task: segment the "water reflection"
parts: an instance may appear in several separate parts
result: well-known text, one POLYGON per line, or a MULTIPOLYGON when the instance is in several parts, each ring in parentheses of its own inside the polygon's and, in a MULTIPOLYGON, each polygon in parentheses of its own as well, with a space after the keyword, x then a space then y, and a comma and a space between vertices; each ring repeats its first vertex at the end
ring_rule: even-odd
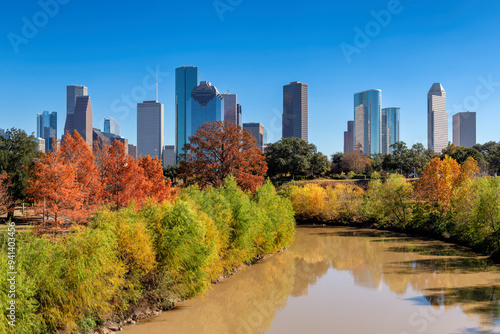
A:
MULTIPOLYGON (((397 299, 410 291, 421 296, 402 300, 416 307, 430 306, 434 309, 454 310, 458 309, 474 321, 476 327, 458 329, 460 333, 482 333, 494 329, 500 317, 500 269, 484 258, 471 253, 464 249, 439 242, 414 239, 388 232, 345 228, 314 228, 300 227, 297 232, 296 241, 287 251, 238 273, 233 277, 215 286, 203 296, 183 303, 174 311, 167 312, 156 318, 125 329, 131 333, 262 333, 270 330, 278 313, 300 305, 322 278, 335 277, 332 271, 339 273, 346 272, 354 278, 355 286, 366 291, 375 291, 369 297, 360 292, 360 298, 380 298, 381 305, 387 299, 397 299)), ((324 327, 310 332, 325 332, 362 333, 363 323, 349 323, 349 329, 336 327, 342 324, 325 321, 324 327)), ((343 281, 329 281, 328 285, 321 286, 324 290, 336 288, 338 302, 357 304, 359 300, 342 299, 342 294, 354 293, 343 286, 343 281)), ((396 322, 390 315, 398 310, 391 310, 389 303, 385 302, 387 320, 365 318, 366 322, 379 321, 396 322)), ((288 313, 291 317, 318 311, 305 307, 288 313)), ((291 332, 282 328, 274 332, 291 332)), ((400 322, 408 327, 408 319, 400 322)), ((409 333, 407 329, 394 333, 409 333)), ((412 332, 421 332, 418 327, 412 332)), ((350 307, 345 303, 339 307, 350 307)), ((371 316, 363 313, 362 318, 371 316)))

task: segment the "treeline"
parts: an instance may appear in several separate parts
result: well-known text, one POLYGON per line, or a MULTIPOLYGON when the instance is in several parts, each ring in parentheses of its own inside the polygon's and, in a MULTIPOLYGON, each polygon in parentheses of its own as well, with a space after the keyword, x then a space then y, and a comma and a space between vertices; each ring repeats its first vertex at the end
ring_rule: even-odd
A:
POLYGON ((293 185, 282 190, 282 194, 290 198, 297 218, 301 220, 342 223, 368 223, 376 227, 418 232, 435 237, 449 239, 472 246, 481 251, 498 254, 500 247, 500 179, 496 177, 480 177, 478 163, 470 157, 461 165, 453 158, 447 156, 443 159, 435 157, 425 167, 422 176, 418 182, 408 182, 404 176, 393 174, 386 180, 374 179, 369 182, 367 190, 348 184, 339 184, 332 186, 307 183, 302 187, 293 185))
MULTIPOLYGON (((269 182, 258 188, 253 195, 240 189, 234 178, 229 177, 220 188, 201 190, 195 186, 185 188, 176 198, 160 204, 150 201, 141 206, 127 206, 115 211, 100 210, 86 226, 75 225, 71 234, 55 239, 28 234, 18 235, 17 245, 16 324, 15 333, 50 333, 58 331, 71 332, 92 328, 113 317, 127 315, 133 305, 145 302, 164 308, 170 307, 174 301, 192 296, 207 289, 210 283, 245 263, 249 263, 263 256, 288 246, 293 239, 295 222, 290 201, 277 195, 273 185, 269 182)), ((0 270, 4 278, 9 270, 5 237, 0 256, 0 270)), ((9 282, 4 279, 0 284, 0 305, 8 305, 9 282)), ((0 332, 8 332, 5 307, 0 316, 0 332)))
POLYGON ((150 199, 158 203, 169 199, 175 195, 170 182, 165 179, 160 160, 146 156, 136 160, 126 153, 124 145, 116 140, 111 146, 95 142, 93 149, 89 147, 80 135, 76 132, 65 135, 61 143, 54 145, 52 152, 45 154, 28 154, 32 148, 31 139, 21 132, 14 132, 12 138, 4 139, 0 144, 0 149, 4 143, 6 155, 11 155, 14 159, 6 159, 10 164, 4 164, 5 172, 0 174, 0 193, 4 194, 0 203, 0 212, 7 210, 11 215, 16 204, 20 200, 31 202, 42 211, 45 217, 50 218, 50 227, 58 226, 62 223, 86 223, 99 207, 106 206, 115 209, 125 206, 132 202, 140 204, 150 199), (12 152, 17 146, 26 147, 26 152, 12 152), (23 145, 13 145, 16 141, 23 145))
POLYGON ((433 158, 438 157, 442 159, 448 156, 456 160, 459 164, 463 164, 469 157, 474 158, 477 162, 481 173, 496 176, 500 171, 500 143, 494 142, 490 142, 483 144, 478 144, 471 148, 456 146, 450 143, 439 155, 433 151, 425 148, 423 144, 419 143, 415 144, 410 148, 403 142, 401 141, 391 145, 392 152, 389 154, 363 154, 358 152, 346 153, 334 153, 331 158, 332 162, 331 173, 337 176, 351 172, 355 174, 360 174, 370 176, 374 173, 377 175, 397 172, 407 176, 415 176, 421 174, 424 168, 433 158))

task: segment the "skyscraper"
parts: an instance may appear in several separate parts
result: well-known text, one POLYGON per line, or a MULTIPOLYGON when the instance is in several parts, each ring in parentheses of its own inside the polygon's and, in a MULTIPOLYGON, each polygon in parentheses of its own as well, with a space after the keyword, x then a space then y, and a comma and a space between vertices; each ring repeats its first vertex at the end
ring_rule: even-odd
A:
POLYGON ((175 102, 176 124, 175 145, 177 153, 178 154, 184 153, 183 149, 188 140, 187 132, 186 128, 187 126, 186 116, 187 118, 187 102, 191 95, 192 90, 198 85, 198 68, 194 66, 183 66, 176 69, 175 76, 175 102))
POLYGON ((372 89, 354 94, 354 149, 364 153, 381 153, 381 98, 381 90, 377 89, 372 89))
POLYGON ((0 136, 4 137, 5 139, 5 130, 1 128, 0 129, 0 136))
POLYGON ((448 114, 446 108, 446 92, 440 83, 434 83, 429 91, 427 96, 428 106, 428 149, 430 149, 437 153, 441 153, 442 150, 448 146, 448 114))
POLYGON ((170 165, 175 165, 176 163, 176 159, 177 159, 174 145, 166 145, 164 146, 163 155, 163 167, 165 168, 170 165))
POLYGON ((223 97, 224 101, 224 119, 225 121, 229 121, 236 125, 238 125, 238 112, 237 95, 235 94, 224 93, 220 95, 223 97))
POLYGON ((476 112, 461 112, 453 115, 453 143, 457 146, 461 146, 470 148, 477 144, 476 139, 476 112))
POLYGON ((390 154, 393 150, 389 147, 400 140, 400 126, 400 108, 394 107, 389 108, 382 108, 382 123, 381 127, 382 137, 382 154, 390 154))
POLYGON ((282 128, 282 138, 291 137, 296 137, 308 141, 308 85, 295 80, 288 85, 283 86, 283 105, 282 128))
POLYGON ((128 144, 128 151, 129 155, 130 155, 135 159, 137 159, 137 146, 132 144, 128 144))
MULTIPOLYGON (((79 97, 88 95, 88 88, 84 86, 68 85, 67 88, 67 100, 66 119, 65 123, 63 137, 67 133, 72 133, 75 129, 74 119, 74 115, 76 103, 76 99, 79 97)), ((89 130, 92 131, 92 129, 89 130)))
POLYGON ((104 119, 104 132, 106 133, 110 133, 115 135, 120 136, 120 126, 119 124, 114 118, 110 117, 104 119))
POLYGON ((186 134, 187 138, 195 134, 196 130, 206 122, 220 121, 223 120, 224 100, 222 96, 219 93, 215 86, 212 86, 210 82, 205 81, 201 81, 199 86, 195 87, 192 91, 187 103, 186 124, 186 134))
POLYGON ((73 119, 73 128, 68 128, 64 129, 71 134, 75 129, 87 144, 87 145, 92 146, 93 139, 92 114, 92 109, 91 105, 90 96, 86 95, 87 96, 80 96, 76 98, 76 102, 74 112, 71 116, 73 119))
POLYGON ((37 137, 44 139, 45 147, 45 152, 49 152, 53 147, 54 141, 57 140, 57 112, 54 111, 50 114, 47 110, 42 113, 37 114, 37 137))
POLYGON ((348 121, 347 126, 347 131, 344 132, 344 153, 350 153, 354 151, 354 121, 348 121))
POLYGON ((164 105, 156 101, 143 101, 143 103, 137 103, 137 152, 138 156, 144 156, 149 155, 152 157, 162 157, 162 152, 164 144, 164 105))
POLYGON ((241 127, 243 127, 242 118, 242 106, 239 104, 237 104, 237 124, 241 127))
POLYGON ((257 142, 256 145, 263 153, 264 149, 264 126, 260 123, 243 123, 243 128, 250 131, 257 142))

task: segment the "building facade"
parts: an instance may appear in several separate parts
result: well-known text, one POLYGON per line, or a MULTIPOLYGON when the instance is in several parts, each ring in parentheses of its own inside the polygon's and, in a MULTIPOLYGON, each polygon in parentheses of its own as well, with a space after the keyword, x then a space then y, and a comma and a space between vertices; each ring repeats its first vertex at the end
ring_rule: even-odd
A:
POLYGON ((400 141, 400 108, 396 107, 389 108, 382 108, 382 123, 381 127, 382 137, 382 149, 381 153, 386 154, 392 153, 392 149, 389 147, 392 145, 399 141, 400 141))
POLYGON ((165 168, 170 165, 175 165, 177 160, 176 161, 177 157, 175 147, 174 145, 166 145, 164 146, 162 162, 163 162, 163 167, 165 168))
POLYGON ((111 133, 102 132, 100 129, 94 128, 93 129, 92 133, 93 135, 93 142, 96 142, 101 145, 108 145, 108 146, 112 145, 115 141, 119 141, 120 142, 124 145, 125 153, 129 155, 129 150, 128 139, 125 138, 111 133))
POLYGON ((128 144, 128 151, 129 155, 130 155, 135 159, 137 159, 138 155, 137 154, 137 146, 132 144, 128 144))
POLYGON ((441 153, 442 150, 448 146, 448 115, 446 107, 446 93, 443 87, 440 83, 434 83, 428 93, 427 97, 428 107, 428 111, 427 115, 428 119, 428 149, 432 150, 437 153, 441 153))
POLYGON ((196 130, 206 122, 221 121, 223 120, 224 103, 224 99, 214 85, 213 87, 210 82, 205 81, 201 81, 199 86, 195 87, 192 91, 187 103, 187 115, 186 119, 187 121, 186 132, 187 138, 195 134, 196 130))
MULTIPOLYGON (((88 88, 84 86, 73 85, 69 85, 67 88, 67 100, 66 119, 65 123, 63 137, 67 133, 72 133, 76 129, 75 124, 74 116, 77 98, 84 96, 88 96, 88 88)), ((92 132, 92 127, 89 131, 92 132)))
POLYGON ((228 121, 234 123, 232 124, 238 125, 238 112, 237 95, 235 94, 224 93, 220 95, 223 97, 224 101, 224 121, 228 121))
POLYGON ((453 115, 453 141, 454 145, 466 147, 470 148, 477 144, 476 139, 476 112, 461 112, 453 115))
POLYGON ((114 118, 110 117, 104 119, 104 131, 102 132, 114 134, 115 135, 120 136, 120 126, 119 124, 114 118))
POLYGON ((143 101, 143 103, 137 103, 137 153, 139 157, 148 155, 153 158, 156 157, 161 158, 164 144, 164 105, 156 101, 143 101))
POLYGON ((37 144, 37 150, 40 152, 46 153, 46 146, 45 139, 40 137, 35 138, 35 140, 37 144))
POLYGON ((381 153, 381 102, 382 98, 380 89, 372 89, 354 94, 354 149, 364 153, 381 153))
POLYGON ((308 85, 295 80, 288 85, 283 86, 283 104, 282 127, 282 138, 293 137, 300 138, 308 142, 308 85))
POLYGON ((176 122, 175 144, 176 150, 178 154, 182 154, 184 151, 184 145, 188 142, 187 127, 187 102, 191 96, 191 93, 194 88, 198 86, 198 68, 194 66, 183 66, 176 69, 175 76, 175 106, 176 122))
POLYGON ((239 104, 237 104, 237 124, 241 127, 243 127, 242 116, 242 106, 239 104))
POLYGON ((250 131, 253 136, 256 140, 256 147, 258 147, 263 153, 264 151, 264 126, 260 123, 244 123, 243 125, 243 129, 250 131))
POLYGON ((44 139, 45 145, 45 151, 43 152, 48 152, 52 150, 54 143, 57 139, 57 112, 54 111, 50 113, 47 110, 42 113, 37 114, 37 137, 44 139))
POLYGON ((354 151, 354 121, 348 121, 347 126, 347 131, 344 132, 344 153, 350 153, 354 151))

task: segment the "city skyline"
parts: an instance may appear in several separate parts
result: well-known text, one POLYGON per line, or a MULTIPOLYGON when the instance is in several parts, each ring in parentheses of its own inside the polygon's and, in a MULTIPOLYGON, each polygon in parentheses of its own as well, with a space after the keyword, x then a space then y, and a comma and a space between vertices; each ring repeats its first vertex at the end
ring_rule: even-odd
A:
MULTIPOLYGON (((122 133, 133 145, 137 143, 135 124, 136 103, 156 99, 155 78, 158 69, 159 100, 165 107, 165 144, 175 144, 175 72, 175 68, 184 64, 194 64, 203 69, 203 79, 208 79, 222 91, 238 92, 238 102, 244 109, 243 122, 261 122, 267 130, 269 142, 281 139, 282 85, 295 80, 307 82, 311 88, 309 99, 309 142, 316 144, 319 150, 329 155, 342 149, 346 121, 352 120, 352 93, 375 86, 384 91, 384 100, 405 110, 401 122, 401 139, 409 145, 419 142, 427 146, 427 103, 425 95, 433 82, 441 82, 447 91, 448 125, 453 114, 469 111, 477 113, 477 142, 498 141, 496 126, 500 104, 500 65, 494 56, 499 47, 490 41, 500 35, 499 23, 495 14, 500 8, 500 3, 492 1, 473 3, 462 1, 434 4, 432 12, 428 10, 428 3, 401 1, 401 11, 367 40, 357 37, 370 22, 377 22, 371 13, 387 10, 387 2, 332 3, 324 1, 308 7, 297 1, 287 2, 286 9, 277 3, 267 4, 266 11, 257 3, 240 3, 221 20, 211 3, 197 2, 192 7, 184 3, 159 4, 156 13, 151 13, 148 0, 133 10, 127 5, 119 9, 103 3, 97 12, 96 2, 91 1, 84 4, 73 2, 61 6, 58 14, 15 52, 7 36, 11 32, 22 36, 23 17, 30 19, 41 9, 36 3, 6 3, 2 13, 4 37, 0 43, 3 51, 0 112, 3 116, 0 127, 7 129, 13 127, 36 133, 35 115, 46 110, 58 111, 59 138, 65 121, 65 85, 82 84, 91 88, 94 127, 103 129, 104 117, 113 117, 120 123, 122 133), (213 40, 213 29, 199 29, 194 22, 201 22, 227 34, 223 40, 213 40), (347 57, 340 47, 343 43, 353 46, 357 51, 347 57), (288 26, 288 21, 306 17, 306 25, 288 26), (110 19, 104 12, 115 9, 115 17, 110 19), (256 16, 263 24, 257 29, 253 28, 256 16), (262 31, 269 32, 271 39, 262 40, 262 31), (167 32, 175 28, 175 35, 167 32), (30 99, 24 98, 29 90, 30 99)), ((448 138, 452 139, 452 129, 449 125, 448 138)))

